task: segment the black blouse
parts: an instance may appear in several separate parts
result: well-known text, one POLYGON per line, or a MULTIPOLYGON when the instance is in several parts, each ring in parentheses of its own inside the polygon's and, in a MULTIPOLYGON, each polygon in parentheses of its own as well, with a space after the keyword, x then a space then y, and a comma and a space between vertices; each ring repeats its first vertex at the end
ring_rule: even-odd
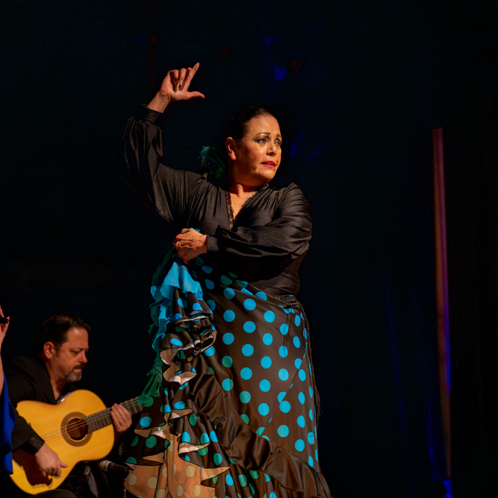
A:
POLYGON ((285 188, 278 188, 268 184, 258 190, 241 208, 231 227, 230 216, 231 207, 227 180, 217 181, 207 175, 174 169, 162 163, 162 131, 156 123, 161 113, 144 108, 141 114, 129 119, 122 143, 124 155, 121 168, 125 181, 137 195, 178 232, 184 228, 196 228, 208 236, 207 242, 208 254, 203 258, 224 267, 265 292, 274 295, 296 295, 299 289, 298 269, 308 250, 311 236, 311 222, 307 201, 301 189, 293 183, 285 188))

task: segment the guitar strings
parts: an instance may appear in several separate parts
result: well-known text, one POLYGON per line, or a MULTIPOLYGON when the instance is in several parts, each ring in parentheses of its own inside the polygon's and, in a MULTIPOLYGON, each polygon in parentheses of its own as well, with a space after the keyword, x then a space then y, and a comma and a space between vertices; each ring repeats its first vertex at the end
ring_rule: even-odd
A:
MULTIPOLYGON (((102 420, 108 419, 110 408, 109 408, 95 414, 92 414, 84 418, 79 422, 69 424, 41 436, 53 446, 59 443, 67 442, 64 437, 61 431, 69 427, 72 429, 78 429, 85 426, 90 426, 90 424, 99 422, 102 420)), ((136 398, 122 404, 126 409, 130 404, 131 408, 137 406, 135 402, 136 398)), ((108 425, 108 423, 102 427, 98 427, 91 431, 98 430, 108 425)))
MULTIPOLYGON (((77 430, 86 426, 87 428, 92 424, 98 423, 107 419, 110 417, 111 408, 107 408, 104 410, 84 417, 77 422, 70 423, 40 436, 47 442, 51 442, 52 446, 58 440, 65 441, 63 434, 61 432, 69 427, 72 430, 77 430)), ((135 401, 139 398, 135 398, 120 404, 123 406, 131 413, 133 409, 137 405, 135 401)), ((107 423, 105 426, 93 430, 98 430, 108 425, 107 423)))

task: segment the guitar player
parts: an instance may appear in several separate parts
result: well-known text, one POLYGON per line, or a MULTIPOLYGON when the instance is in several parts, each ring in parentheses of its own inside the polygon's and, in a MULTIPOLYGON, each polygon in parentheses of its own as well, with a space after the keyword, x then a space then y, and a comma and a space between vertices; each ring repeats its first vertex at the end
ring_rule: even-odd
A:
MULTIPOLYGON (((18 402, 26 400, 40 401, 45 403, 56 404, 59 399, 76 388, 73 384, 82 379, 82 372, 87 362, 89 326, 78 313, 64 311, 53 314, 44 321, 36 344, 38 355, 33 357, 23 356, 15 358, 6 372, 8 389, 12 404, 15 408, 18 402)), ((12 444, 14 451, 20 449, 34 456, 31 472, 38 473, 45 477, 60 476, 62 468, 67 466, 41 437, 34 431, 26 420, 18 415, 12 434, 12 444)), ((86 477, 76 472, 77 466, 60 487, 37 495, 44 498, 78 498, 97 495, 95 479, 85 471, 86 477)), ((121 405, 114 404, 110 410, 116 439, 130 427, 132 421, 130 413, 121 405)), ((7 476, 1 476, 0 488, 9 490, 9 498, 32 496, 18 489, 7 476)))

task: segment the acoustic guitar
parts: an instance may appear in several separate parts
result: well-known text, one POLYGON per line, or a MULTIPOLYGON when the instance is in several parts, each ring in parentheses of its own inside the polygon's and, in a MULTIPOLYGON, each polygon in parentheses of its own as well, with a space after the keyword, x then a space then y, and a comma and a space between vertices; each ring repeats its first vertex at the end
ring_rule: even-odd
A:
MULTIPOLYGON (((110 452, 114 443, 114 432, 110 411, 95 393, 85 390, 76 390, 58 404, 54 405, 36 401, 22 401, 18 403, 17 408, 19 415, 26 419, 31 426, 37 433, 68 467, 63 469, 60 477, 46 477, 42 476, 33 457, 23 450, 18 450, 13 453, 13 473, 11 477, 13 481, 20 489, 29 494, 35 495, 59 487, 78 462, 102 459, 110 452)), ((137 398, 121 403, 132 414, 138 413, 143 408, 137 404, 137 398)))

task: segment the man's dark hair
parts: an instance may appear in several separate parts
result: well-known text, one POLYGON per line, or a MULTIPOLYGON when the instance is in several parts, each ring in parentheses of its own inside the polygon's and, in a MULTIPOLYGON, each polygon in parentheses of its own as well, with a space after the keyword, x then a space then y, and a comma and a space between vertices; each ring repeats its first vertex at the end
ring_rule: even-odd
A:
POLYGON ((56 349, 59 349, 63 343, 67 341, 67 334, 68 330, 74 327, 79 328, 83 328, 90 332, 91 327, 85 322, 80 313, 76 312, 62 311, 53 313, 43 322, 36 339, 36 347, 38 352, 43 351, 43 345, 47 342, 51 342, 55 345, 56 349))
POLYGON ((240 107, 231 113, 225 125, 223 141, 227 137, 231 137, 239 142, 246 134, 246 125, 252 118, 260 116, 271 116, 278 120, 272 112, 262 106, 256 105, 240 107))

